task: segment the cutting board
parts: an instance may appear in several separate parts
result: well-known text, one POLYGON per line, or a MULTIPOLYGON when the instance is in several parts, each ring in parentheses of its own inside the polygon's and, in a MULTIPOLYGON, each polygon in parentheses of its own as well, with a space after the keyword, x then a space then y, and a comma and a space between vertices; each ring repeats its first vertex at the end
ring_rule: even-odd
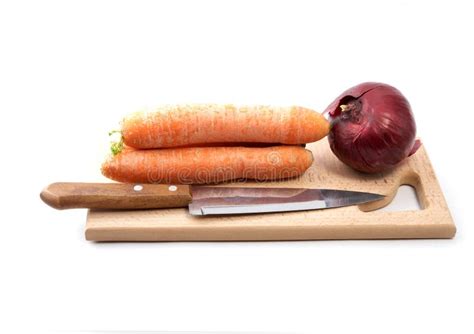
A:
POLYGON ((447 205, 424 146, 390 172, 368 175, 354 171, 339 161, 330 150, 327 139, 318 142, 306 145, 314 154, 314 163, 306 173, 297 179, 268 183, 242 182, 226 184, 225 186, 293 187, 324 188, 371 192, 386 195, 383 200, 362 205, 322 210, 230 216, 191 216, 185 208, 152 210, 122 211, 108 211, 92 210, 88 212, 85 234, 87 240, 100 241, 214 241, 247 240, 306 240, 329 239, 383 239, 406 238, 453 238, 456 230, 447 205), (410 185, 415 188, 422 210, 389 212, 377 210, 391 202, 400 185, 410 185))

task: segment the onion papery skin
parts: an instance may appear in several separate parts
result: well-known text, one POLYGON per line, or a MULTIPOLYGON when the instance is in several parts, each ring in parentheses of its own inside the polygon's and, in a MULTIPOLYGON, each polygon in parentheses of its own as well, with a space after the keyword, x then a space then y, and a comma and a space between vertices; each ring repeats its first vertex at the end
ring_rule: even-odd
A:
POLYGON ((415 140, 416 134, 416 126, 409 102, 398 89, 386 84, 374 82, 367 82, 348 89, 326 108, 325 113, 328 113, 331 124, 331 129, 328 138, 331 149, 342 162, 356 170, 367 173, 374 173, 383 172, 391 169, 418 149, 420 142, 415 140))

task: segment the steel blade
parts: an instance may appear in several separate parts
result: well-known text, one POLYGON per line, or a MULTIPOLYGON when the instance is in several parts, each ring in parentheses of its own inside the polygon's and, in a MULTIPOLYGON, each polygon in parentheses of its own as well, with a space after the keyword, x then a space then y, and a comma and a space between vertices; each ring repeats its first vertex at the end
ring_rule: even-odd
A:
POLYGON ((331 208, 365 203, 382 199, 383 195, 370 193, 340 190, 322 189, 294 188, 274 188, 252 187, 218 187, 196 186, 192 188, 193 200, 189 205, 189 212, 193 215, 210 215, 243 214, 273 212, 281 212, 311 210, 331 208))

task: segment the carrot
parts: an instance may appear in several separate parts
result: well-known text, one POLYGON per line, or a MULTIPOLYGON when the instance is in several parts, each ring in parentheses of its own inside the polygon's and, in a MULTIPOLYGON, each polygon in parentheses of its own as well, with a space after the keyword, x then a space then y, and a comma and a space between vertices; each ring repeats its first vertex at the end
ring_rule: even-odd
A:
MULTIPOLYGON (((193 144, 173 147, 176 148, 197 147, 233 147, 237 146, 250 147, 270 147, 275 146, 286 145, 288 144, 272 143, 250 142, 231 142, 227 143, 213 143, 193 144)), ((301 144, 298 146, 305 147, 306 147, 306 144, 301 144)), ((124 146, 124 148, 129 146, 124 146)), ((293 146, 295 145, 290 145, 293 146)))
POLYGON ((129 146, 142 149, 175 147, 211 143, 250 142, 292 144, 291 145, 307 143, 316 141, 327 135, 329 131, 329 123, 321 114, 313 110, 301 107, 242 106, 210 104, 192 104, 188 105, 162 106, 150 111, 135 112, 123 119, 121 131, 124 143, 129 146))
MULTIPOLYGON (((280 145, 277 143, 256 143, 251 142, 247 143, 217 143, 195 144, 175 147, 178 148, 201 147, 233 147, 237 146, 250 147, 270 147, 280 145)), ((125 145, 123 142, 123 138, 119 141, 111 142, 111 151, 113 155, 115 155, 121 152, 128 150, 136 150, 138 149, 125 145)), ((306 147, 306 144, 300 144, 301 147, 306 147)))
POLYGON ((311 152, 299 146, 276 146, 272 147, 205 147, 177 148, 146 150, 134 150, 128 148, 120 153, 107 159, 102 166, 103 175, 116 181, 130 183, 200 184, 210 184, 239 179, 253 179, 261 181, 284 179, 295 177, 303 174, 310 166, 313 160, 311 152))

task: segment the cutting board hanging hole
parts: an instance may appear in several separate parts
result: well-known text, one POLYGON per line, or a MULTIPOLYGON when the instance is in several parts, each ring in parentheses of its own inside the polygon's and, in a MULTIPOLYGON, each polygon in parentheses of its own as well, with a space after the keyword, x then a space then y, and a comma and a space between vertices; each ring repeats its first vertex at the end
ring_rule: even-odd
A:
POLYGON ((384 199, 359 205, 358 209, 364 212, 375 211, 387 212, 406 211, 417 211, 425 209, 428 205, 428 202, 424 188, 420 178, 419 174, 409 169, 407 169, 399 174, 401 175, 396 182, 394 187, 387 191, 384 199))
POLYGON ((412 211, 421 210, 422 208, 421 204, 420 204, 416 190, 413 186, 409 185, 401 185, 398 189, 396 194, 391 203, 384 207, 379 210, 382 211, 391 212, 396 211, 412 211))

